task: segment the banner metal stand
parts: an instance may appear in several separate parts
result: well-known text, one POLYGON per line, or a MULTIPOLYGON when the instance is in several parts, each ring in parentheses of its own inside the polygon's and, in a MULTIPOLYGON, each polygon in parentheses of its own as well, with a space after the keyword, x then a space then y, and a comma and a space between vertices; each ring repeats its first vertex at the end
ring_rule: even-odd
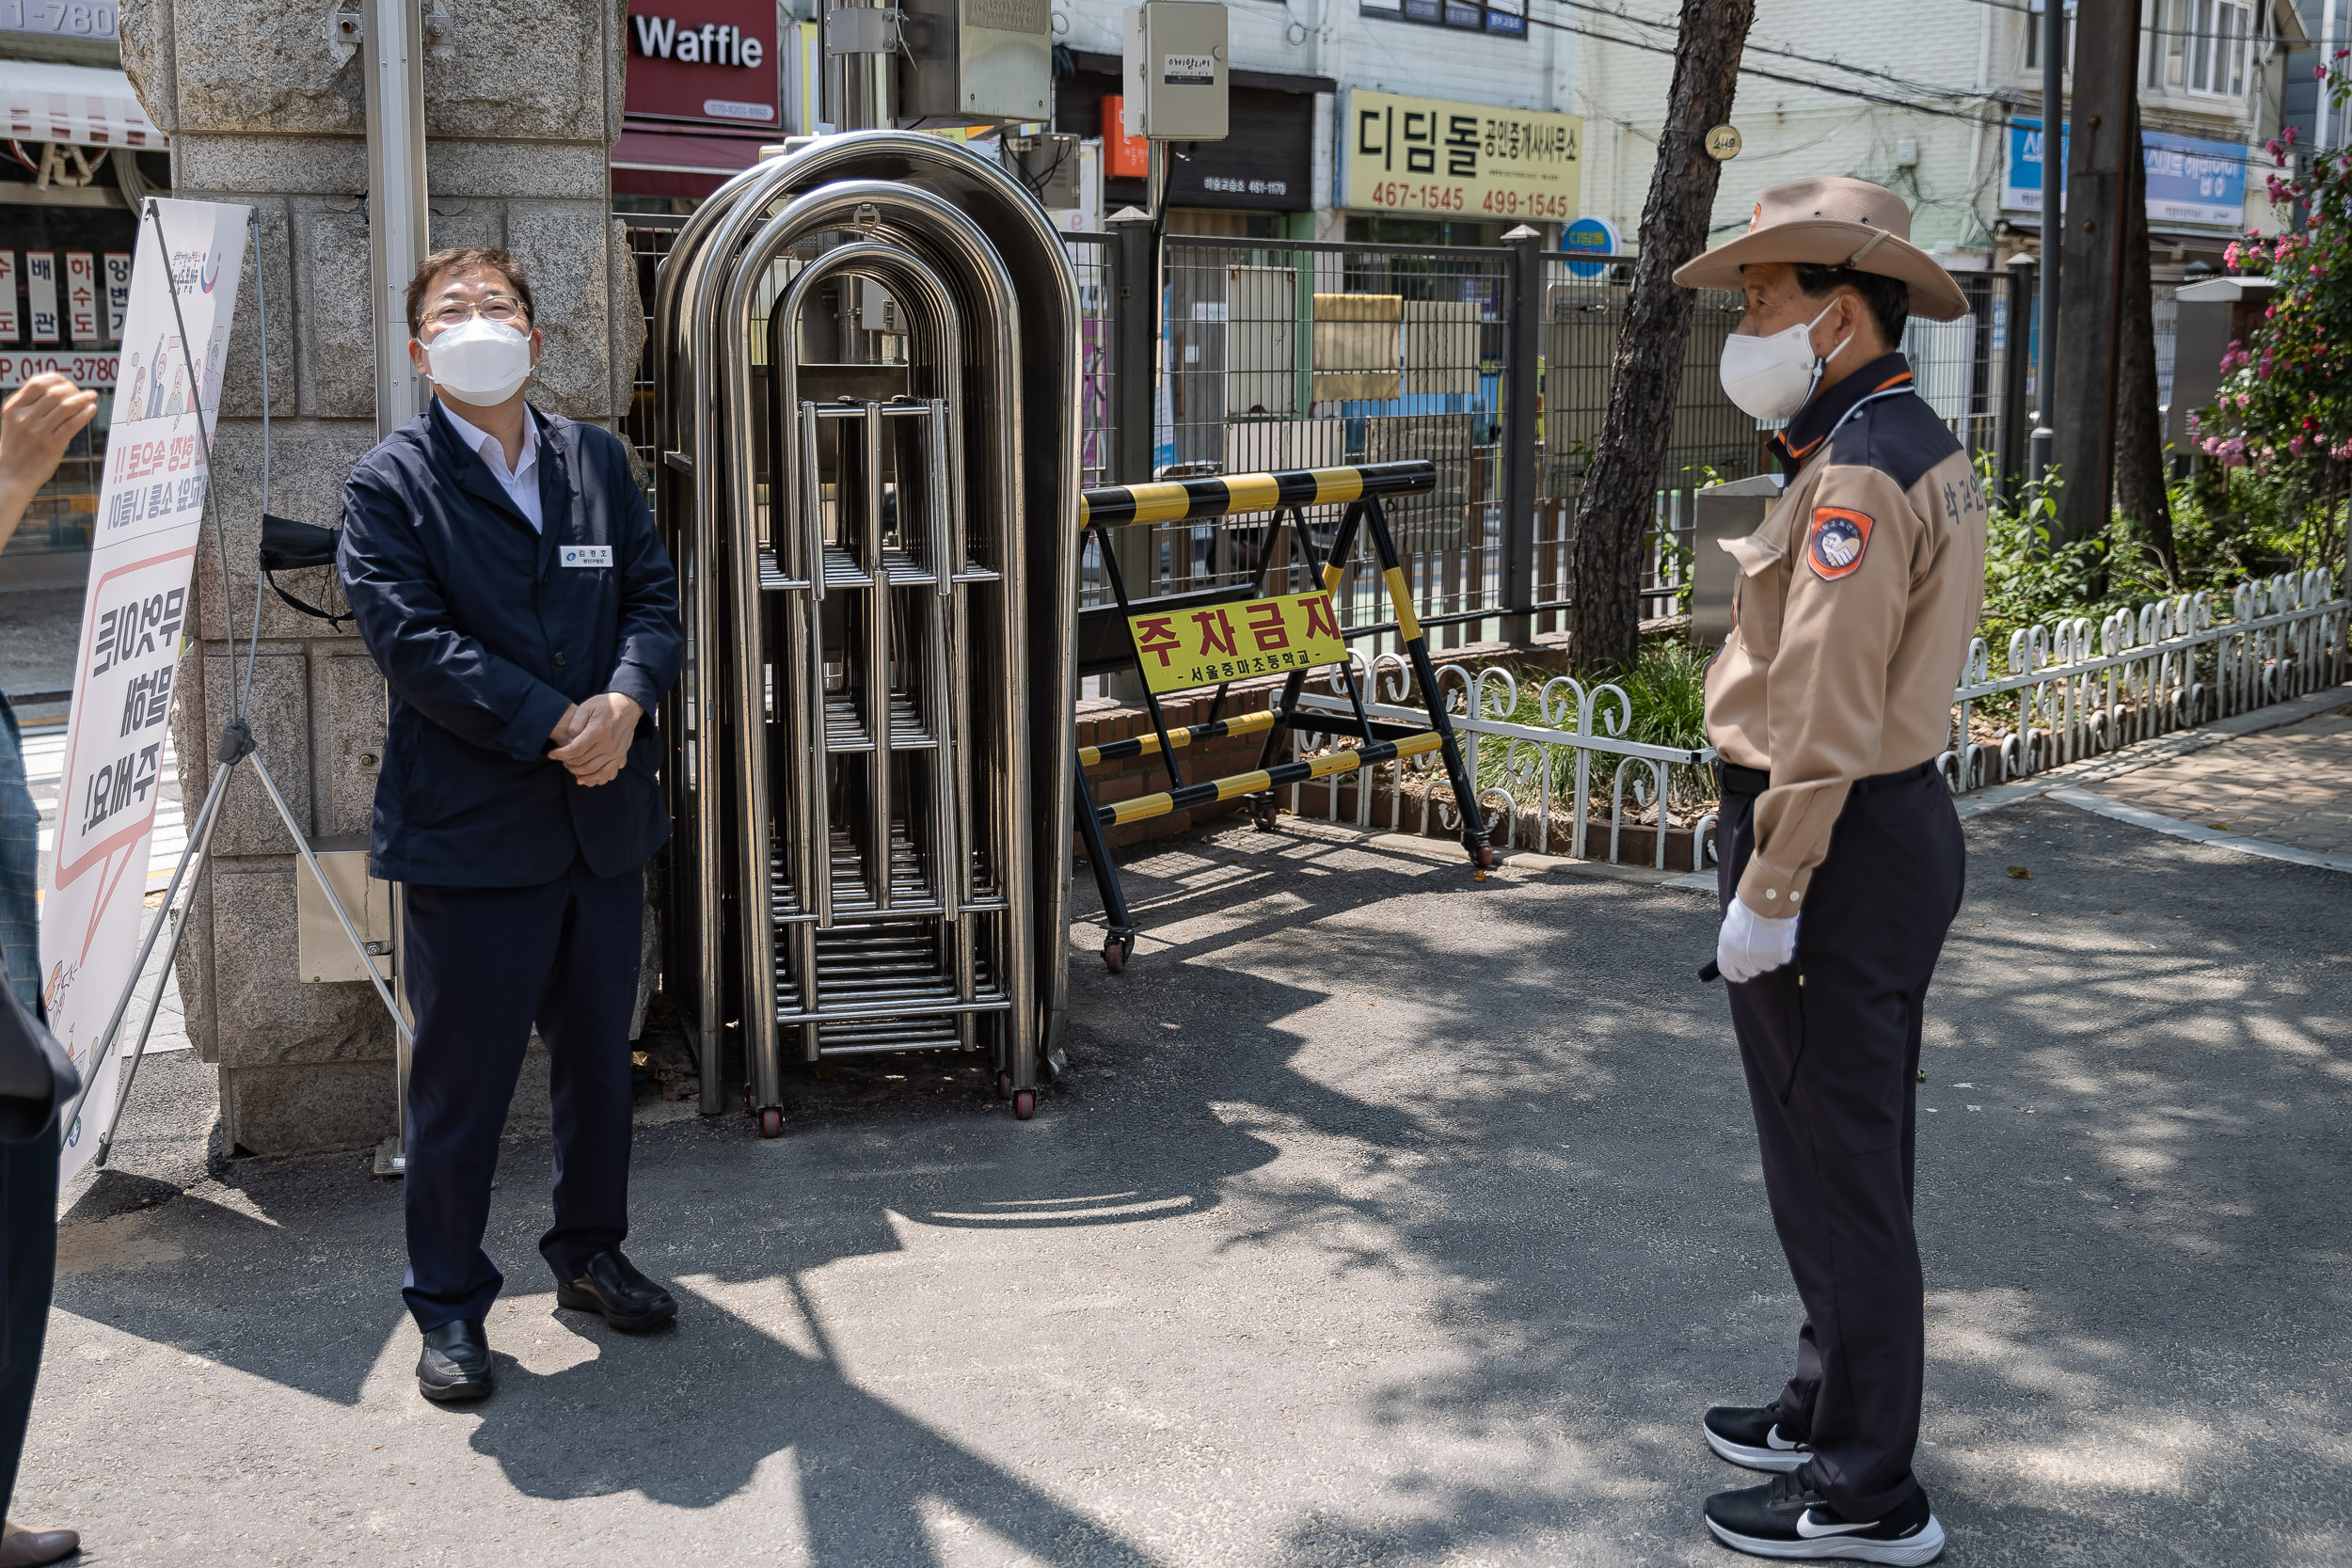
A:
MULTIPOLYGON (((414 1036, 368 945, 323 870, 306 834, 259 752, 246 715, 256 663, 266 575, 257 570, 256 597, 243 680, 236 680, 234 638, 230 638, 230 675, 236 691, 234 713, 224 726, 215 753, 215 770, 156 915, 142 942, 136 964, 88 1057, 82 1091, 60 1118, 60 1126, 71 1127, 90 1093, 108 1052, 112 1050, 160 936, 171 927, 163 967, 168 971, 180 948, 186 922, 179 893, 201 878, 230 779, 239 764, 249 763, 310 872, 316 879, 395 1026, 404 1104, 407 1062, 414 1036)), ((144 210, 169 288, 207 477, 212 473, 212 448, 201 404, 202 384, 194 365, 159 211, 151 198, 144 210)), ((159 978, 124 1069, 114 1111, 91 1164, 104 1167, 161 1004, 165 982, 159 978)), ((261 367, 263 512, 269 492, 266 267, 256 249, 255 271, 262 338, 261 367)), ((225 626, 233 612, 228 597, 230 575, 224 528, 215 523, 215 539, 219 557, 225 626)), ((249 211, 248 225, 258 236, 258 217, 249 211)), ((394 1157, 394 1174, 405 1169, 405 1158, 394 1157)))

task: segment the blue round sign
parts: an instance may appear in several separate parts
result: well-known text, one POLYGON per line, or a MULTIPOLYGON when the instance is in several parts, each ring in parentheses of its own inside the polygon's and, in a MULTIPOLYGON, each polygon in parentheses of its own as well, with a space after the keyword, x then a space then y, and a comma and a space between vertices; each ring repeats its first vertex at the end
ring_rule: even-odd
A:
MULTIPOLYGON (((1587 215, 1578 219, 1564 229, 1561 245, 1563 251, 1605 256, 1620 254, 1621 244, 1617 230, 1604 218, 1587 215)), ((1598 278, 1606 270, 1604 262, 1571 262, 1567 266, 1570 276, 1581 279, 1598 278)))

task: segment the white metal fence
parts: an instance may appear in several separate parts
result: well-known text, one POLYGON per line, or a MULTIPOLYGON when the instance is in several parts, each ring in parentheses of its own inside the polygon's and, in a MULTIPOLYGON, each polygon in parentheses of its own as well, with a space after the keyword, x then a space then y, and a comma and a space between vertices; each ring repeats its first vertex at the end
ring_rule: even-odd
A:
POLYGON ((2166 733, 2259 707, 2345 679, 2344 599, 2336 595, 2330 572, 2316 570, 2242 584, 2231 594, 2228 620, 2218 619, 2209 592, 2160 600, 2094 621, 2078 617, 2016 632, 2007 651, 2007 673, 1995 676, 1984 640, 1975 640, 1956 699, 1956 742, 1942 763, 1956 792, 2009 782, 2166 733))
MULTIPOLYGON (((1953 703, 1952 741, 1938 764, 1956 795, 1994 786, 2345 681, 2347 604, 2327 570, 2243 583, 2229 594, 2226 618, 2210 592, 2165 599, 2100 618, 2075 617, 2016 632, 1997 675, 1985 640, 1974 639, 1953 703)), ((1499 845, 1609 863, 1695 869, 1713 862, 1713 790, 1704 772, 1715 753, 1626 738, 1635 727, 1633 701, 1622 687, 1554 675, 1537 683, 1506 667, 1440 669, 1438 682, 1499 845)), ((1434 753, 1290 788, 1294 813, 1371 828, 1452 837, 1460 817, 1434 753)), ((1408 667, 1395 655, 1356 656, 1354 674, 1371 718, 1405 724, 1422 722, 1408 667)), ((1350 716, 1352 706, 1334 675, 1300 700, 1308 710, 1350 716)), ((1335 736, 1302 735, 1301 753, 1329 749, 1335 736)))

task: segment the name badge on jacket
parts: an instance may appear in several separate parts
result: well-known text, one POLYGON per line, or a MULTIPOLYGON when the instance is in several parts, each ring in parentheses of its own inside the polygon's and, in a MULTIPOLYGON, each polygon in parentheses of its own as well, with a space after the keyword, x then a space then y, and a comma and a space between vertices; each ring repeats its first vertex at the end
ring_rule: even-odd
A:
POLYGON ((568 568, 609 568, 613 564, 612 546, 566 546, 560 547, 560 565, 568 568))

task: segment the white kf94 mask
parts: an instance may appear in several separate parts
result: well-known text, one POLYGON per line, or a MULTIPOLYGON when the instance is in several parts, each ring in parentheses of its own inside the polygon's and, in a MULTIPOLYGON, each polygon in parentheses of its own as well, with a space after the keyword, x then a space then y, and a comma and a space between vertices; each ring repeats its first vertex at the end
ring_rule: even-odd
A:
POLYGON ((493 406, 505 401, 525 384, 532 372, 530 335, 507 324, 494 323, 477 316, 441 333, 425 348, 432 379, 438 388, 459 401, 475 406, 493 406))
POLYGON ((1780 420, 1792 417, 1806 404, 1829 361, 1851 341, 1851 334, 1825 356, 1816 357, 1810 346, 1810 330, 1836 307, 1835 299, 1810 322, 1765 336, 1733 334, 1724 340, 1718 372, 1722 388, 1733 404, 1758 420, 1780 420))

